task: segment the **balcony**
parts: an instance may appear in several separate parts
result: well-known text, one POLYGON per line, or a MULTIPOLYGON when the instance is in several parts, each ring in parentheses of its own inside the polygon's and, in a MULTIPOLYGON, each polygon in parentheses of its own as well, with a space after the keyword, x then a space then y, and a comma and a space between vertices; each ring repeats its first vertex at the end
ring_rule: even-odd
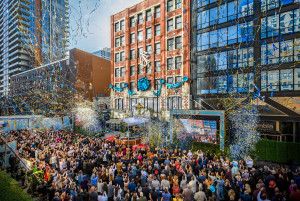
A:
POLYGON ((9 70, 9 75, 12 76, 12 75, 20 73, 26 71, 27 69, 23 67, 18 67, 20 68, 14 68, 13 70, 9 70))
POLYGON ((15 37, 17 38, 14 38, 14 39, 10 41, 8 45, 11 46, 19 42, 20 42, 19 38, 15 37))
POLYGON ((20 61, 18 62, 17 62, 13 64, 9 65, 9 68, 10 70, 14 68, 14 67, 21 66, 25 66, 29 67, 30 66, 28 62, 20 61))
POLYGON ((21 48, 22 47, 20 43, 17 43, 17 44, 9 48, 9 52, 14 50, 18 48, 21 48))
POLYGON ((30 60, 27 56, 21 55, 23 56, 16 56, 10 59, 9 58, 9 63, 13 62, 17 60, 21 60, 30 61, 30 60))

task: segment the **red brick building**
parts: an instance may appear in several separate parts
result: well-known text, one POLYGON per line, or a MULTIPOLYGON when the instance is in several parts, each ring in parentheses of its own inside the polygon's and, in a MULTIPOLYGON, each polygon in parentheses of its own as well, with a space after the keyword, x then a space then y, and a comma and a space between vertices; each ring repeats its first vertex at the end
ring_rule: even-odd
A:
POLYGON ((127 85, 137 95, 130 95, 126 87, 123 91, 119 92, 114 89, 111 90, 111 107, 115 110, 113 114, 115 118, 129 116, 139 102, 143 106, 144 110, 157 114, 164 119, 168 119, 170 110, 177 109, 189 109, 190 105, 190 90, 189 81, 184 83, 179 87, 173 88, 162 85, 160 96, 155 96, 153 92, 157 92, 160 87, 160 79, 164 79, 165 83, 172 84, 181 83, 185 76, 190 78, 190 11, 189 0, 146 0, 138 4, 111 16, 111 31, 112 35, 111 42, 112 51, 111 74, 111 84, 115 87, 123 87, 127 85), (151 83, 149 89, 144 91, 138 90, 138 80, 145 76, 151 83), (141 64, 141 54, 144 50, 148 53, 150 64, 146 67, 141 64))

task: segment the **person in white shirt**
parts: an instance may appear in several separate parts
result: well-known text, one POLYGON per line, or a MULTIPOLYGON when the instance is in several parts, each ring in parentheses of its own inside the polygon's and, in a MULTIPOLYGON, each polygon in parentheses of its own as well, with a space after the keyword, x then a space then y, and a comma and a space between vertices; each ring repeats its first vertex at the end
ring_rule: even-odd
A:
POLYGON ((100 195, 98 195, 98 201, 107 201, 108 199, 108 198, 105 191, 104 192, 100 192, 100 195))
POLYGON ((249 169, 251 169, 253 166, 253 162, 252 158, 249 157, 246 161, 246 164, 249 169))

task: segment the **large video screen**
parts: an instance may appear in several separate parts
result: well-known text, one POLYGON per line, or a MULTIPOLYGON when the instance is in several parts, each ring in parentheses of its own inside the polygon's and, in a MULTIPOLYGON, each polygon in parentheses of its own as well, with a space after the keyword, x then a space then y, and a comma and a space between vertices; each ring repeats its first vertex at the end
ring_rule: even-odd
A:
POLYGON ((185 140, 192 140, 201 142, 218 144, 217 137, 217 122, 215 121, 202 120, 194 119, 176 119, 175 124, 175 129, 174 129, 178 139, 185 140))

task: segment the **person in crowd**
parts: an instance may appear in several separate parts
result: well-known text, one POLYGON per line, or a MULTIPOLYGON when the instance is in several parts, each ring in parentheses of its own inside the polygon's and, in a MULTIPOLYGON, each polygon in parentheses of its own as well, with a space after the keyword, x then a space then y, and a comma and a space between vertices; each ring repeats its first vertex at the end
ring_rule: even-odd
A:
MULTIPOLYGON (((84 201, 88 200, 109 201, 129 201, 133 200, 142 201, 171 201, 193 201, 220 200, 247 201, 288 200, 295 201, 299 200, 300 194, 298 188, 300 184, 300 169, 292 170, 281 165, 267 164, 258 166, 254 164, 252 159, 248 157, 244 160, 232 161, 225 157, 199 151, 194 153, 190 150, 173 149, 148 147, 135 149, 131 146, 119 145, 114 141, 109 141, 95 137, 88 137, 68 131, 51 129, 43 132, 24 130, 14 130, 7 133, 7 141, 17 141, 17 152, 19 156, 31 162, 33 171, 42 171, 41 182, 37 189, 38 193, 46 197, 50 201, 84 201)), ((26 185, 26 169, 20 168, 18 159, 11 155, 9 162, 16 177, 22 180, 22 184, 26 185)))

